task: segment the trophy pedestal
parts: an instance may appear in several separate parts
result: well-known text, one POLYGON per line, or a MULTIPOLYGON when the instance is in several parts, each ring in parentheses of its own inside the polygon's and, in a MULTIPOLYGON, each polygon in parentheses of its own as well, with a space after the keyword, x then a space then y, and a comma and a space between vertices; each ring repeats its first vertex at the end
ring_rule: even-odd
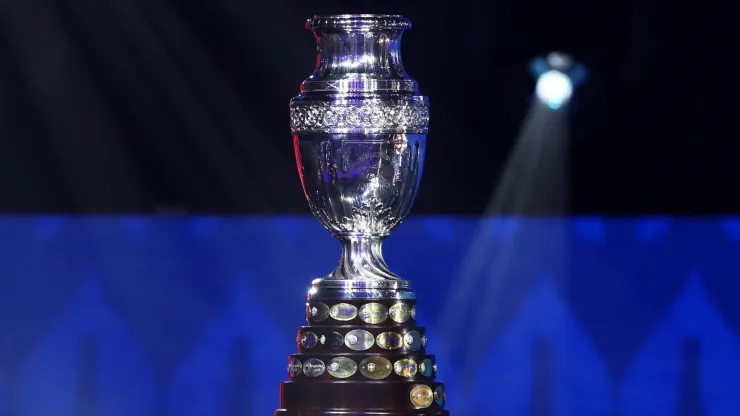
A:
MULTIPOLYGON (((347 296, 327 298, 320 297, 322 293, 335 293, 313 286, 307 305, 307 326, 300 327, 297 335, 298 354, 290 355, 288 369, 290 381, 281 383, 280 408, 274 416, 447 416, 448 412, 444 410, 445 394, 444 385, 436 381, 436 364, 434 355, 427 355, 425 329, 416 325, 414 294, 402 288, 398 291, 382 291, 391 298, 351 298, 347 296)), ((353 296, 378 294, 375 290, 360 292, 353 288, 353 296)))

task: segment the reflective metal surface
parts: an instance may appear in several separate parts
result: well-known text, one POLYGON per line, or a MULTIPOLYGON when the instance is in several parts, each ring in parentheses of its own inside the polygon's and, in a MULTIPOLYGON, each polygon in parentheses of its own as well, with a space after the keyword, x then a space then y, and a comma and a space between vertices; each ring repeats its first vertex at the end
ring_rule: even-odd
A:
POLYGON ((319 359, 313 358, 309 358, 304 362, 303 367, 303 372, 305 376, 313 378, 321 376, 325 372, 326 368, 325 363, 319 359))
MULTIPOLYGON (((403 31, 411 27, 410 21, 400 16, 382 15, 342 15, 311 18, 306 25, 316 36, 319 53, 315 72, 301 84, 301 93, 291 101, 291 125, 298 168, 306 198, 314 215, 342 244, 342 253, 339 265, 323 280, 334 281, 404 281, 389 269, 382 255, 382 242, 408 215, 417 191, 423 167, 429 118, 428 100, 419 94, 417 84, 405 71, 402 64, 400 48, 403 31)), ((383 297, 397 288, 356 287, 352 290, 336 289, 344 297, 383 297)), ((408 292, 409 287, 401 287, 401 292, 408 292)))
POLYGON ((333 377, 343 379, 350 377, 356 373, 358 366, 356 362, 350 358, 346 357, 337 357, 332 359, 327 369, 327 370, 333 377))
POLYGON ((392 350, 401 348, 404 344, 403 337, 401 334, 393 332, 385 332, 380 334, 376 338, 376 344, 381 348, 388 350, 392 350))
POLYGON ((312 282, 312 286, 308 293, 308 300, 336 298, 343 299, 390 299, 407 300, 416 298, 415 294, 411 291, 411 283, 407 280, 339 280, 317 279, 312 282))
POLYGON ((349 321, 353 319, 357 316, 358 311, 357 307, 351 304, 344 303, 340 303, 332 306, 329 313, 332 318, 339 321, 349 321))
POLYGON ((372 380, 381 380, 389 376, 393 370, 393 365, 389 360, 381 356, 371 356, 362 360, 360 364, 360 371, 362 375, 372 380))
POLYGON ((426 408, 430 406, 433 402, 433 391, 429 386, 425 385, 417 385, 412 388, 410 395, 410 399, 413 405, 418 408, 426 408))
POLYGON ((366 323, 376 325, 374 324, 379 324, 387 320, 388 316, 388 309, 385 305, 378 303, 368 303, 360 307, 358 314, 361 320, 366 323))

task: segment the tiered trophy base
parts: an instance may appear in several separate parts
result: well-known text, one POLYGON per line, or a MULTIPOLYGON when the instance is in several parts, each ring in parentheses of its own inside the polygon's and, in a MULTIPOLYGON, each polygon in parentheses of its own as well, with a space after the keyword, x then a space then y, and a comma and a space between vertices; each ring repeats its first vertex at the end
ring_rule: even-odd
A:
POLYGON ((300 327, 297 335, 298 353, 290 356, 288 368, 290 381, 281 383, 280 407, 274 416, 450 416, 445 409, 445 389, 443 384, 436 381, 435 356, 425 353, 426 339, 424 328, 415 325, 415 297, 405 281, 403 287, 385 287, 341 289, 323 286, 315 281, 307 305, 307 326, 300 327))

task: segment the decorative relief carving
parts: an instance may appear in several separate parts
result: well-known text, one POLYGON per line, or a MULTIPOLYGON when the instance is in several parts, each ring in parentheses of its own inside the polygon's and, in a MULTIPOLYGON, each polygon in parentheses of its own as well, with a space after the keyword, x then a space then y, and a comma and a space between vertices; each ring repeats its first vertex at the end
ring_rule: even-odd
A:
POLYGON ((355 131, 367 133, 416 133, 423 134, 427 132, 429 120, 429 107, 423 103, 410 102, 388 102, 380 103, 374 102, 349 105, 332 105, 325 103, 293 103, 290 110, 291 122, 291 129, 294 134, 305 133, 345 133, 355 131))

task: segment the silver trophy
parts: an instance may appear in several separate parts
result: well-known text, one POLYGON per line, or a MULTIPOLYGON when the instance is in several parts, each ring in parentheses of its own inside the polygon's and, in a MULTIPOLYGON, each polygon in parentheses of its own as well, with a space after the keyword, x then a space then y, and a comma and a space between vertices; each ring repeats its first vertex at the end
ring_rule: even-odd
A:
POLYGON ((300 326, 296 338, 298 353, 290 356, 288 366, 289 381, 281 383, 280 407, 275 416, 341 416, 404 415, 450 416, 444 408, 446 397, 444 384, 436 380, 436 358, 426 352, 426 330, 416 324, 416 300, 409 283, 392 272, 383 259, 382 242, 408 214, 416 194, 422 173, 429 116, 427 99, 419 94, 417 83, 406 74, 401 61, 400 44, 403 31, 411 27, 410 21, 400 16, 382 15, 340 15, 308 19, 307 26, 316 36, 319 53, 315 72, 301 84, 301 93, 290 102, 291 120, 297 163, 306 198, 314 215, 342 243, 341 263, 327 276, 313 281, 306 305, 307 326, 300 326))
POLYGON ((418 92, 418 84, 405 72, 401 58, 401 41, 404 30, 411 27, 410 21, 401 16, 385 15, 340 15, 309 19, 306 25, 316 36, 319 54, 315 71, 301 85, 301 92, 290 103, 291 126, 298 168, 306 198, 314 215, 340 241, 342 248, 341 260, 333 272, 321 279, 314 280, 310 294, 326 296, 353 297, 385 297, 406 298, 413 297, 409 283, 391 271, 383 258, 382 242, 408 215, 416 194, 422 174, 429 119, 429 101, 418 92))

